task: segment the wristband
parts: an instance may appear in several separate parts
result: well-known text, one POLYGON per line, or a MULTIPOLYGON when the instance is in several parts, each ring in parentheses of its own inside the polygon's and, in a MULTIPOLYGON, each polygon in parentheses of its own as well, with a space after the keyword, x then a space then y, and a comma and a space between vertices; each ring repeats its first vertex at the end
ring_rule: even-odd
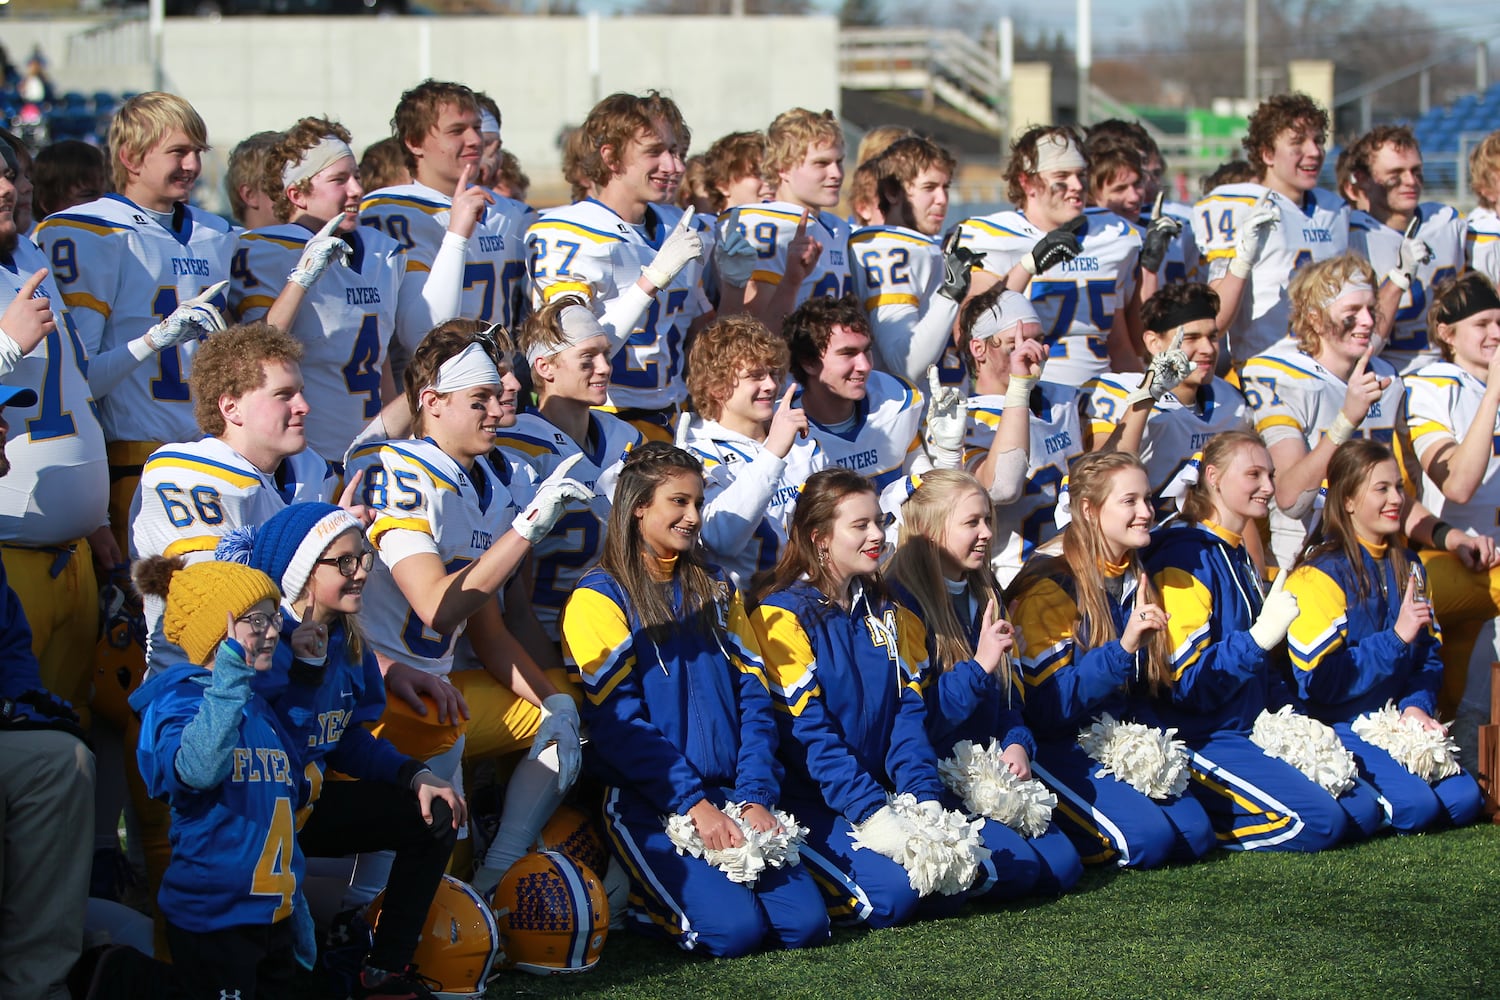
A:
POLYGON ((130 355, 138 362, 143 362, 150 358, 158 352, 150 340, 149 333, 128 342, 127 349, 130 355))
POLYGON ((1333 442, 1336 447, 1342 445, 1352 437, 1356 427, 1343 413, 1339 412, 1330 428, 1326 432, 1327 439, 1333 442))
POLYGON ((1434 548, 1441 551, 1446 551, 1445 544, 1447 536, 1457 529, 1448 522, 1439 520, 1434 525, 1431 530, 1431 539, 1434 548))
POLYGON ((1039 377, 1012 375, 1007 390, 1004 400, 1004 406, 1008 408, 1014 406, 1029 407, 1031 392, 1039 377))
POLYGON ((1385 274, 1384 279, 1404 291, 1409 291, 1411 283, 1411 277, 1406 274, 1398 267, 1385 274))

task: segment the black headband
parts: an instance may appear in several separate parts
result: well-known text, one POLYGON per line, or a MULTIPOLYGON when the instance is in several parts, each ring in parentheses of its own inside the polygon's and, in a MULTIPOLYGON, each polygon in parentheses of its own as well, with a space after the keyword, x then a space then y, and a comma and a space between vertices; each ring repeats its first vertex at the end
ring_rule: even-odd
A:
POLYGON ((1500 297, 1488 281, 1474 281, 1469 283, 1469 293, 1465 296, 1450 296, 1448 301, 1437 305, 1437 321, 1451 326, 1482 311, 1500 309, 1500 297))
POLYGON ((1156 333, 1166 333, 1188 323, 1203 320, 1217 320, 1217 314, 1208 296, 1195 296, 1168 308, 1151 323, 1147 328, 1156 333))

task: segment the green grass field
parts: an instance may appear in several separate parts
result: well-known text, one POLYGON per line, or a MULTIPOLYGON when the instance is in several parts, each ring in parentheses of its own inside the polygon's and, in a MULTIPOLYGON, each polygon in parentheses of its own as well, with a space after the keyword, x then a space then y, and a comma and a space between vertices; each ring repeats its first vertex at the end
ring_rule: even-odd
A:
POLYGON ((601 964, 591 974, 542 978, 506 973, 495 981, 487 997, 567 997, 633 1000, 898 998, 902 1000, 937 998, 1088 997, 1374 998, 1500 997, 1500 827, 1483 825, 1434 835, 1393 837, 1312 856, 1220 853, 1196 865, 1148 873, 1090 869, 1077 892, 1059 899, 1002 908, 971 906, 961 917, 879 932, 837 931, 830 946, 800 953, 777 953, 724 961, 692 958, 664 945, 622 931, 609 940, 601 964))

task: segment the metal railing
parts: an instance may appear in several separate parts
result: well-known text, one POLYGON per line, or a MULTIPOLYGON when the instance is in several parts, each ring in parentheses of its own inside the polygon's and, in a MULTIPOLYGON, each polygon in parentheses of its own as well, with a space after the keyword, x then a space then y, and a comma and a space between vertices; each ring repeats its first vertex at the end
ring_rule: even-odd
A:
POLYGON ((847 28, 840 32, 840 85, 853 90, 906 90, 923 92, 926 107, 940 99, 993 130, 1000 131, 1005 125, 1005 95, 998 52, 957 30, 913 28, 847 28))

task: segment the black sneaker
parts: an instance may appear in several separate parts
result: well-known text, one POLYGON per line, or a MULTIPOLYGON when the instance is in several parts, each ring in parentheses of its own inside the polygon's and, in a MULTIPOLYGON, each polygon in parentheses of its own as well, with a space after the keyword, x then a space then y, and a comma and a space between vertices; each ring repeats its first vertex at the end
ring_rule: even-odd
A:
POLYGON ((406 969, 396 972, 372 969, 367 967, 361 971, 353 991, 349 1000, 437 1000, 431 987, 438 985, 435 981, 420 975, 414 966, 409 965, 406 969))

